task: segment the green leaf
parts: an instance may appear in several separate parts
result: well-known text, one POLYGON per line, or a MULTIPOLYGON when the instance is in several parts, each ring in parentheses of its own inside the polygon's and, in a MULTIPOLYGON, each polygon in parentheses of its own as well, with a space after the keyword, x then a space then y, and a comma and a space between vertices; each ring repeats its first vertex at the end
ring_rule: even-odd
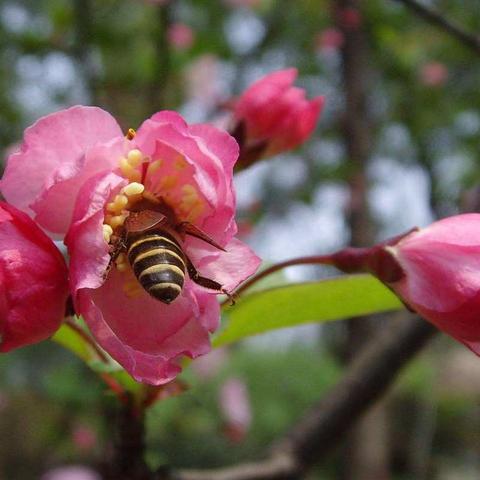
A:
POLYGON ((62 325, 53 336, 51 340, 59 344, 68 350, 69 350, 75 354, 81 359, 87 363, 91 362, 92 356, 92 349, 85 340, 66 324, 62 324, 62 325))
POLYGON ((238 300, 236 305, 226 310, 227 320, 226 328, 219 332, 213 342, 215 348, 250 336, 276 329, 314 322, 323 322, 401 309, 403 305, 393 293, 373 276, 367 275, 351 275, 314 282, 289 285, 248 294, 238 300))

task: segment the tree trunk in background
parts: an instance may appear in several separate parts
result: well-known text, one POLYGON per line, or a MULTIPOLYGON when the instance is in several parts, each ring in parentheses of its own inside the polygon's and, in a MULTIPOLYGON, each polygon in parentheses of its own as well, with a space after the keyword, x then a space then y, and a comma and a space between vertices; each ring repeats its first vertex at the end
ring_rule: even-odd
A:
MULTIPOLYGON (((368 49, 360 12, 360 0, 333 0, 335 22, 344 35, 344 41, 341 52, 342 58, 342 75, 345 100, 345 109, 343 123, 344 140, 351 171, 349 180, 350 196, 349 209, 346 213, 351 233, 350 245, 359 247, 372 245, 375 239, 368 204, 368 189, 367 168, 372 149, 371 126, 367 103, 367 96, 369 89, 369 72, 368 49)), ((389 459, 390 454, 388 428, 388 416, 385 400, 374 406, 367 415, 363 417, 351 433, 346 445, 343 476, 344 480, 386 480, 390 478, 389 459)), ((375 327, 373 320, 368 318, 356 318, 348 321, 345 360, 349 363, 369 339, 375 327)))

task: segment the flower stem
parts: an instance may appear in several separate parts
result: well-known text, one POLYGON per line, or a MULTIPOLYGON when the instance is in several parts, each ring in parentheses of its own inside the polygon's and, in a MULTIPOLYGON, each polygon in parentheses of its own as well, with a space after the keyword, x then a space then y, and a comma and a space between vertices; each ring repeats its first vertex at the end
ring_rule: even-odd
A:
POLYGON ((101 361, 107 364, 110 362, 107 357, 92 338, 80 327, 70 318, 66 318, 64 323, 78 334, 94 351, 101 361))
MULTIPOLYGON (((278 271, 288 267, 300 265, 335 265, 334 255, 328 255, 310 256, 300 257, 281 262, 277 264, 273 265, 258 273, 242 284, 234 293, 235 297, 239 295, 264 278, 278 271)), ((222 307, 229 302, 229 298, 222 303, 222 307)))

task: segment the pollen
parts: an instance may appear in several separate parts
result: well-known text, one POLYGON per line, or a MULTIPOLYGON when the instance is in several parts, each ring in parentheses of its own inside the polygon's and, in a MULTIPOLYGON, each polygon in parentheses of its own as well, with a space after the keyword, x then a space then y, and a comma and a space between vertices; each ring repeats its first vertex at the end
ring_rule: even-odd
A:
POLYGON ((109 222, 108 222, 112 228, 112 229, 116 229, 118 227, 123 225, 125 220, 127 217, 127 215, 123 214, 119 214, 121 215, 116 215, 112 216, 109 222))
POLYGON ((179 155, 176 159, 174 163, 174 168, 178 170, 182 170, 186 168, 187 166, 187 164, 183 156, 179 155))
POLYGON ((178 181, 178 177, 174 175, 167 175, 162 178, 158 186, 158 190, 167 190, 172 188, 175 187, 178 181))
POLYGON ((111 226, 108 224, 103 224, 102 229, 103 227, 103 236, 104 240, 108 243, 110 242, 111 235, 113 234, 113 230, 111 226))
POLYGON ((136 182, 132 182, 125 186, 122 190, 123 194, 124 194, 128 197, 133 197, 131 196, 139 195, 143 193, 145 189, 145 186, 141 183, 136 182))
POLYGON ((142 287, 141 286, 136 279, 132 279, 132 280, 125 282, 123 286, 123 290, 127 297, 131 298, 139 296, 143 291, 142 287))
POLYGON ((139 182, 141 179, 141 173, 137 170, 130 164, 128 159, 124 157, 123 156, 120 160, 119 165, 120 163, 120 169, 122 173, 126 178, 132 182, 139 182))
POLYGON ((137 149, 133 149, 128 152, 127 156, 127 160, 129 164, 133 167, 138 167, 143 160, 143 155, 141 151, 137 149))
POLYGON ((147 176, 151 175, 157 171, 160 167, 162 163, 163 162, 159 159, 157 159, 149 164, 147 170, 147 176))
POLYGON ((126 257, 124 253, 120 253, 116 259, 115 261, 116 267, 119 270, 117 271, 123 272, 127 270, 128 268, 127 258, 126 257))
POLYGON ((127 206, 129 200, 126 195, 119 194, 121 195, 116 195, 113 201, 107 204, 107 210, 115 214, 117 214, 121 213, 123 209, 127 206))
POLYGON ((202 214, 204 209, 204 205, 202 203, 198 202, 191 210, 186 219, 186 221, 194 223, 193 222, 202 214))

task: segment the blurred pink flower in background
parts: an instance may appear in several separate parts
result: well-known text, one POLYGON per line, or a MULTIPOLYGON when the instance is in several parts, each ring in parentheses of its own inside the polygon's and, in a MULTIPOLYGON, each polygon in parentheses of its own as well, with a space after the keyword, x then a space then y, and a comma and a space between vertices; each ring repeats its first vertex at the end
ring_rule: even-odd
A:
POLYGON ((225 381, 221 387, 219 395, 219 402, 220 408, 225 424, 225 433, 230 440, 237 442, 243 440, 249 430, 252 420, 251 404, 249 398, 247 386, 244 381, 238 378, 230 378, 225 381))
POLYGON ((362 22, 362 17, 360 12, 357 8, 351 7, 342 8, 337 10, 336 14, 338 21, 345 29, 349 30, 353 30, 357 29, 361 26, 362 22))
POLYGON ((344 37, 343 33, 339 30, 335 28, 327 28, 315 36, 315 48, 325 53, 339 50, 342 46, 344 42, 344 37))
POLYGON ((0 318, 0 351, 5 352, 14 348, 38 342, 51 336, 59 327, 64 317, 68 292, 67 269, 65 262, 60 252, 54 244, 26 214, 3 202, 0 202, 0 318))
POLYGON ((194 37, 194 32, 191 27, 183 23, 174 23, 169 26, 167 34, 168 40, 172 47, 178 50, 187 50, 193 45, 195 36, 194 37))
POLYGON ((209 125, 189 125, 175 112, 160 112, 144 122, 133 138, 125 138, 116 120, 100 108, 76 106, 44 117, 26 130, 21 150, 9 157, 1 188, 7 200, 28 212, 47 230, 59 234, 67 233, 65 240, 70 256, 70 287, 76 312, 83 317, 99 344, 137 380, 157 385, 169 382, 180 372, 179 359, 184 355, 194 358, 210 350, 209 334, 219 326, 218 291, 201 287, 187 276, 181 294, 169 305, 159 302, 141 287, 126 259, 118 259, 108 274, 112 235, 120 230, 132 207, 159 200, 169 207, 178 222, 187 222, 202 230, 226 251, 190 236, 178 240, 200 274, 217 282, 229 292, 257 269, 260 260, 246 245, 236 239, 235 202, 231 172, 238 155, 238 145, 230 135, 209 125))
POLYGON ((214 55, 206 54, 198 57, 190 63, 185 73, 185 80, 187 88, 187 92, 189 97, 198 101, 205 105, 207 108, 216 105, 222 93, 220 79, 220 72, 219 59, 214 55))
POLYGON ((101 476, 89 468, 84 466, 65 466, 53 469, 44 474, 41 478, 41 480, 101 480, 101 476))
POLYGON ((72 441, 79 450, 83 452, 89 452, 96 446, 97 442, 97 437, 96 433, 94 429, 87 425, 82 424, 78 424, 73 428, 72 435, 72 441))
POLYGON ((430 86, 434 87, 443 86, 448 79, 449 74, 448 69, 443 63, 433 61, 425 64, 421 66, 419 75, 421 83, 422 83, 426 86, 430 86))
POLYGON ((213 350, 206 355, 202 356, 192 363, 192 368, 201 380, 207 381, 215 377, 226 363, 228 359, 228 353, 227 349, 223 348, 218 348, 213 350))
MULTIPOLYGON (((255 155, 254 161, 259 157, 266 157, 295 148, 306 140, 311 134, 315 128, 324 103, 324 97, 317 97, 311 100, 306 99, 305 90, 292 85, 297 77, 297 69, 291 68, 269 74, 257 81, 240 96, 233 106, 235 119, 238 125, 243 126, 244 131, 243 138, 237 138, 241 147, 242 155, 248 155, 249 151, 255 155)), ((251 163, 253 159, 240 157, 239 163, 251 163)))

